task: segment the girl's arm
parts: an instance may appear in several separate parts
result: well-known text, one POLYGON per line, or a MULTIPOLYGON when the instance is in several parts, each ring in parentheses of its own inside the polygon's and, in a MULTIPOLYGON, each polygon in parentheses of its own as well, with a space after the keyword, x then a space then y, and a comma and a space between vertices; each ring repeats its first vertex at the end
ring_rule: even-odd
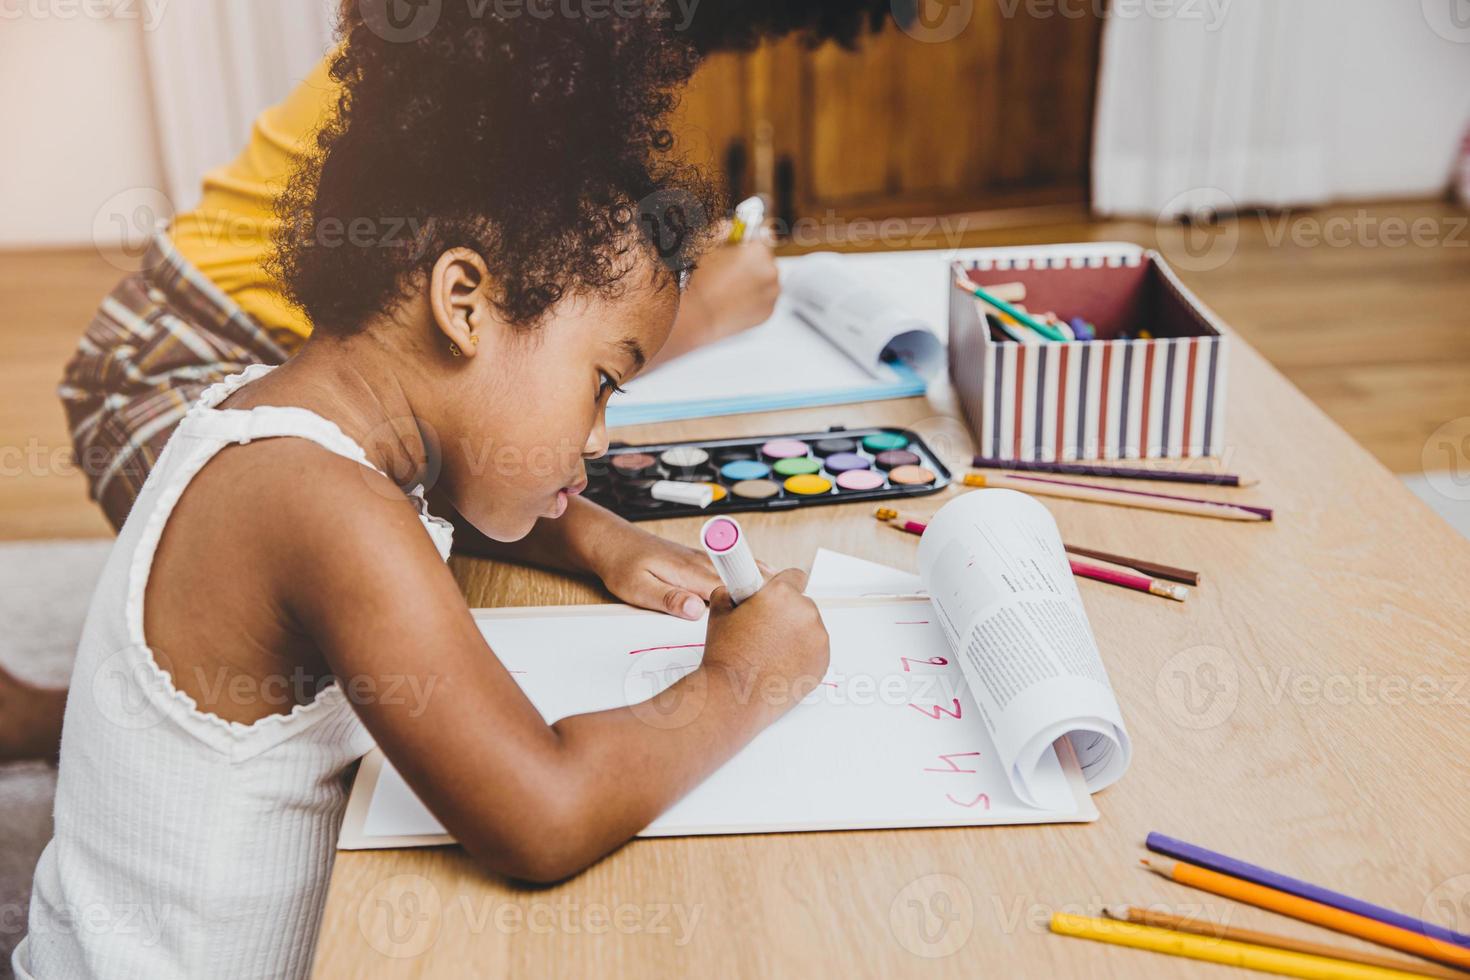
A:
POLYGON ((827 667, 827 637, 815 606, 801 594, 805 576, 797 570, 777 575, 760 593, 733 609, 722 591, 713 600, 704 663, 661 697, 678 697, 688 717, 672 729, 663 711, 655 728, 630 707, 571 717, 548 726, 492 653, 411 506, 354 472, 349 479, 333 480, 333 492, 307 494, 292 505, 295 546, 289 551, 282 590, 290 613, 318 646, 377 742, 426 805, 475 858, 490 870, 537 881, 555 881, 579 871, 637 833, 812 689, 827 667))

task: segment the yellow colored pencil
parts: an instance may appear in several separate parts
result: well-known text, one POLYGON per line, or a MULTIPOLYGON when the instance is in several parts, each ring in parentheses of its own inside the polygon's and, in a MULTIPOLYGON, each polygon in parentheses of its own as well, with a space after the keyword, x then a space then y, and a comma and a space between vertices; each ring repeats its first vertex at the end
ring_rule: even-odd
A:
POLYGON ((1470 975, 1444 966, 1361 952, 1270 933, 1230 926, 1199 918, 1182 917, 1131 906, 1108 906, 1103 911, 1110 918, 1159 928, 1349 961, 1444 980, 1470 980, 1470 975))
POLYGON ((1415 974, 1336 959, 1180 932, 1127 922, 1061 913, 1055 913, 1049 927, 1055 933, 1181 957, 1239 967, 1307 980, 1423 980, 1415 974))

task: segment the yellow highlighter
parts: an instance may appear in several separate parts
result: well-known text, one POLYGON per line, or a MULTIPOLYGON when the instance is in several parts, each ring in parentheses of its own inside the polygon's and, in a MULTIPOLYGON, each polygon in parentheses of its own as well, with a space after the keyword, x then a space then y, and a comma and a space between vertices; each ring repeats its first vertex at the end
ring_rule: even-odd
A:
POLYGON ((1325 957, 1180 932, 1127 922, 1061 913, 1055 913, 1049 927, 1055 933, 1177 956, 1310 980, 1423 980, 1415 974, 1325 957))

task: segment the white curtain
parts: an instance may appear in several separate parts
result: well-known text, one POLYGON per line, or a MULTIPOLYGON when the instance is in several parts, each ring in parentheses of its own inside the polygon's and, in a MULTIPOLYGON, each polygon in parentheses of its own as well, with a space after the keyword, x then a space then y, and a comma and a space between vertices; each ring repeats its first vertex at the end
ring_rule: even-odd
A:
POLYGON ((167 194, 175 210, 183 211, 196 205, 204 173, 233 159, 248 140, 253 120, 261 110, 280 100, 316 65, 330 47, 339 0, 172 0, 156 26, 144 32, 145 51, 167 194))
POLYGON ((1170 217, 1198 211, 1319 204, 1335 199, 1437 195, 1447 187, 1457 146, 1470 118, 1470 29, 1436 8, 1464 0, 1384 1, 1374 0, 1114 0, 1104 34, 1093 160, 1093 208, 1101 214, 1170 217))

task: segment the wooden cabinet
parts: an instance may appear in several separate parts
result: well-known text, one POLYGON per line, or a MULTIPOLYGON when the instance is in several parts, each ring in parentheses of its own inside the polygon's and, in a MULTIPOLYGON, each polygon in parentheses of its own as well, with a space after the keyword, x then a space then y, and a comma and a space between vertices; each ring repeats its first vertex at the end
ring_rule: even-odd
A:
POLYGON ((793 38, 748 53, 715 55, 700 70, 681 104, 678 136, 692 159, 715 168, 734 198, 759 190, 773 194, 784 219, 844 221, 965 212, 1007 207, 1085 203, 1101 19, 1089 3, 1032 4, 1051 16, 1033 16, 1024 0, 975 0, 968 26, 953 39, 939 42, 920 41, 891 23, 850 52, 832 44, 812 51, 793 38))

